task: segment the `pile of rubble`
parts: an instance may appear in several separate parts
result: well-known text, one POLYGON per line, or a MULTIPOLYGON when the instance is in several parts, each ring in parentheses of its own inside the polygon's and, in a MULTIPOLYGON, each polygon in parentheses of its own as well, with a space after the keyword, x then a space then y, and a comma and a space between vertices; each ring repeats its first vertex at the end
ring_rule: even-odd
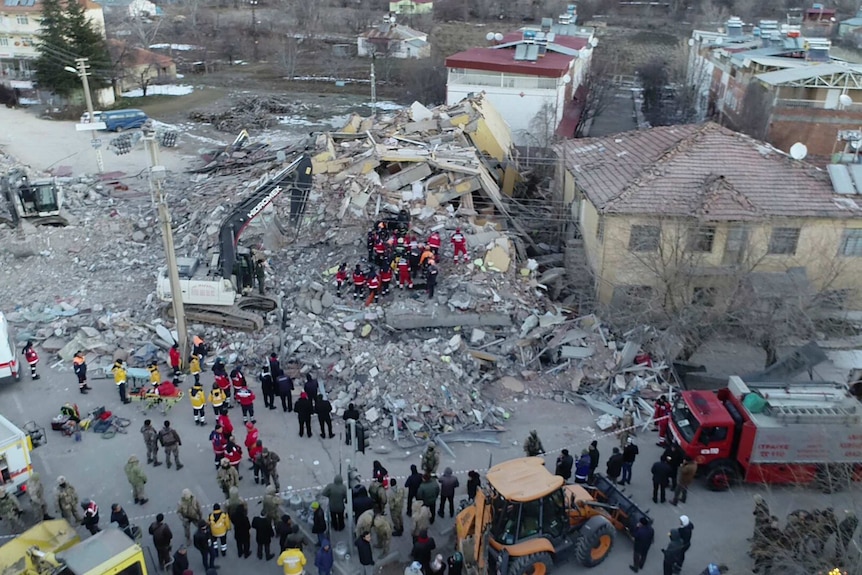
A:
POLYGON ((307 113, 313 108, 308 105, 297 102, 294 98, 274 96, 246 95, 239 97, 234 104, 227 108, 223 107, 201 110, 194 110, 189 113, 189 118, 194 121, 210 124, 217 130, 234 133, 244 129, 266 129, 278 124, 281 117, 307 113))
MULTIPOLYGON (((263 331, 242 334, 213 326, 189 326, 213 346, 211 360, 220 355, 230 364, 243 360, 250 376, 272 350, 315 373, 339 413, 352 401, 361 408, 373 434, 412 442, 441 433, 501 428, 510 414, 494 402, 515 393, 566 401, 586 401, 605 414, 666 391, 665 365, 644 366, 639 344, 616 341, 598 319, 551 301, 548 285, 562 280, 561 258, 536 245, 509 211, 511 193, 519 179, 516 154, 504 123, 484 100, 476 98, 430 110, 419 104, 378 120, 353 116, 340 131, 318 135, 311 153, 316 179, 300 226, 284 228, 289 201, 281 201, 254 220, 241 239, 241 244, 264 249, 272 272, 266 287, 282 304, 266 316, 263 331), (411 215, 411 232, 423 239, 436 230, 444 238, 438 288, 432 300, 422 290, 401 290, 368 306, 347 288, 342 298, 335 295, 334 274, 339 264, 366 264, 366 232, 376 221, 405 208, 411 215), (447 239, 459 227, 468 240, 469 261, 453 265, 447 239)), ((128 351, 132 367, 163 357, 171 339, 164 336, 163 305, 155 296, 155 276, 165 261, 146 182, 133 178, 110 184, 94 178, 64 181, 71 227, 2 231, 3 308, 21 339, 33 339, 65 369, 72 352, 86 349, 89 365, 107 367, 118 348, 128 351)), ((227 163, 194 175, 174 174, 167 182, 178 255, 204 255, 218 244, 219 225, 231 209, 282 163, 267 152, 247 162, 227 154, 227 163), (243 165, 244 175, 232 174, 231 161, 243 165)))

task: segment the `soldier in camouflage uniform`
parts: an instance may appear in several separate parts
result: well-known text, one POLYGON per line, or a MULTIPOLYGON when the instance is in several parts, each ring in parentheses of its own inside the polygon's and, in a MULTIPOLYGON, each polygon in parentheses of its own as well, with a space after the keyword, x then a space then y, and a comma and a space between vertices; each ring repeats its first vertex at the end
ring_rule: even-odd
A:
POLYGON ((158 466, 162 464, 158 461, 158 432, 151 424, 151 419, 146 419, 140 431, 142 434, 146 445, 147 461, 155 466, 158 466))
POLYGON ((183 489, 179 503, 178 502, 177 512, 182 522, 187 545, 191 544, 191 535, 190 528, 192 524, 197 525, 202 519, 202 512, 201 507, 197 499, 189 489, 183 489))
POLYGON ((39 473, 35 472, 31 474, 27 484, 27 492, 29 496, 32 508, 37 517, 41 516, 43 520, 50 520, 54 518, 48 514, 48 507, 44 492, 44 487, 42 484, 39 473))
POLYGON ((262 511, 268 519, 274 523, 278 523, 282 513, 281 508, 282 501, 279 495, 277 494, 276 489, 273 485, 268 485, 266 488, 266 492, 262 502, 262 511))
POLYGON ((537 456, 545 453, 541 440, 539 438, 536 430, 532 430, 524 443, 523 447, 525 454, 529 457, 537 456))
POLYGON ((372 521, 371 527, 376 535, 377 540, 376 547, 382 549, 382 555, 384 556, 389 553, 392 535, 392 526, 388 518, 381 514, 375 512, 372 521))
POLYGON ((226 499, 230 497, 230 487, 238 487, 239 481, 239 476, 237 470, 232 466, 227 458, 222 458, 221 460, 219 469, 217 473, 217 479, 219 486, 222 490, 226 499))
POLYGON ((8 491, 0 486, 0 518, 9 520, 12 531, 17 533, 22 524, 20 517, 23 513, 22 509, 18 501, 16 496, 9 495, 8 491))
POLYGON ((145 504, 148 500, 145 494, 144 486, 147 482, 147 478, 140 466, 138 458, 133 455, 129 457, 124 469, 128 480, 132 487, 134 503, 139 504, 145 504))
POLYGON ((616 435, 620 442, 620 449, 624 450, 628 442, 628 438, 634 436, 634 418, 631 410, 627 409, 621 419, 620 428, 617 432, 616 435))
POLYGON ((369 495, 373 500, 375 512, 381 515, 385 514, 387 499, 387 493, 381 482, 383 478, 373 481, 369 488, 369 495))
POLYGON ((79 508, 79 499, 75 488, 67 482, 65 476, 59 476, 57 480, 58 485, 55 492, 56 498, 56 506, 58 514, 74 525, 81 523, 82 519, 79 508))
POLYGON ((375 516, 373 511, 374 510, 370 509, 360 514, 356 521, 356 533, 362 533, 371 531, 372 524, 375 516))
POLYGON ((440 462, 440 458, 439 454, 436 450, 435 444, 431 443, 427 447, 421 458, 421 468, 425 474, 431 475, 435 475, 440 462))
POLYGON ((248 504, 239 494, 238 487, 234 486, 229 488, 229 496, 225 506, 225 510, 231 518, 237 512, 237 508, 242 507, 245 509, 246 515, 248 514, 248 504))
POLYGON ((393 527, 392 535, 399 536, 403 534, 403 511, 406 494, 406 490, 402 487, 398 485, 397 480, 393 478, 390 481, 390 486, 388 498, 389 509, 393 527))
POLYGON ((280 457, 273 451, 265 447, 261 453, 263 468, 265 475, 268 480, 267 483, 274 485, 276 491, 280 491, 280 486, 277 466, 280 461, 280 457))
POLYGON ((414 539, 423 531, 427 531, 430 527, 430 521, 432 516, 432 512, 429 508, 425 506, 421 500, 417 500, 413 502, 412 517, 414 523, 412 531, 412 535, 414 539))

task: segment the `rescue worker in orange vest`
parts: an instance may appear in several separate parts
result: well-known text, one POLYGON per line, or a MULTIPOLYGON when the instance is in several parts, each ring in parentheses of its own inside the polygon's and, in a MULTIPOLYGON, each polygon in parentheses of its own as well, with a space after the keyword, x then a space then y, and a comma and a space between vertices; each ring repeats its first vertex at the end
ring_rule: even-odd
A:
POLYGON ((352 275, 352 279, 354 286, 354 300, 357 300, 361 297, 366 280, 364 273, 361 269, 360 264, 357 264, 352 275))
POLYGON ((34 348, 32 341, 27 341, 27 342, 22 351, 22 353, 30 367, 31 379, 37 380, 41 377, 37 374, 36 369, 39 359, 38 355, 34 348))

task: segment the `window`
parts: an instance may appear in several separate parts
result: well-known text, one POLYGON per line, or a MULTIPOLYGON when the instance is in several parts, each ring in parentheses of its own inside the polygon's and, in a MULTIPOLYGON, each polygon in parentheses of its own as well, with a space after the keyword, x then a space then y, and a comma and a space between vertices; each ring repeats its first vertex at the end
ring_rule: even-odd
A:
POLYGON ((539 533, 539 524, 540 518, 541 500, 533 500, 535 501, 523 502, 521 510, 520 521, 517 539, 518 541, 535 535, 539 533))
POLYGON ((652 252, 658 249, 660 238, 660 227, 651 225, 633 225, 631 229, 629 245, 629 250, 633 252, 652 252))
POLYGON ((800 228, 777 227, 773 229, 769 242, 768 251, 769 254, 775 254, 794 255, 796 251, 800 232, 800 228))
POLYGON ((840 255, 845 256, 862 256, 862 229, 848 229, 844 231, 841 247, 840 255))
POLYGON ((711 226, 697 226, 689 229, 688 234, 688 238, 689 250, 694 252, 711 253, 713 248, 713 243, 715 235, 715 227, 711 226))
POLYGON ((728 427, 715 426, 713 427, 702 427, 699 439, 700 443, 704 445, 708 445, 712 443, 721 442, 727 439, 728 433, 728 427))
POLYGON ((716 288, 712 287, 693 287, 692 304, 707 307, 712 307, 715 305, 716 295, 716 288))
POLYGON ((17 18, 17 23, 21 25, 25 25, 29 24, 29 20, 27 16, 25 15, 18 15, 17 18))
POLYGON ((6 37, 0 37, 0 46, 9 46, 9 39, 6 37))
POLYGON ((596 232, 596 237, 599 243, 602 243, 604 238, 605 224, 604 218, 600 216, 598 220, 596 232))

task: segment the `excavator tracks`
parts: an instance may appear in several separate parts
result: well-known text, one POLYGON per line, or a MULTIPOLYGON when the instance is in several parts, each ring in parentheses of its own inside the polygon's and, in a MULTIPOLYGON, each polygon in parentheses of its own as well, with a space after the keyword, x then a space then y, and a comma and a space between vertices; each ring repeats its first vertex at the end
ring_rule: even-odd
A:
MULTIPOLYGON (((241 298, 236 305, 228 307, 224 306, 185 305, 184 308, 187 321, 197 322, 215 325, 251 332, 261 330, 264 325, 264 318, 259 314, 248 310, 254 310, 267 312, 275 310, 278 306, 278 301, 268 296, 260 295, 248 295, 241 298)), ((165 309, 168 317, 173 318, 173 306, 169 305, 165 309)))

